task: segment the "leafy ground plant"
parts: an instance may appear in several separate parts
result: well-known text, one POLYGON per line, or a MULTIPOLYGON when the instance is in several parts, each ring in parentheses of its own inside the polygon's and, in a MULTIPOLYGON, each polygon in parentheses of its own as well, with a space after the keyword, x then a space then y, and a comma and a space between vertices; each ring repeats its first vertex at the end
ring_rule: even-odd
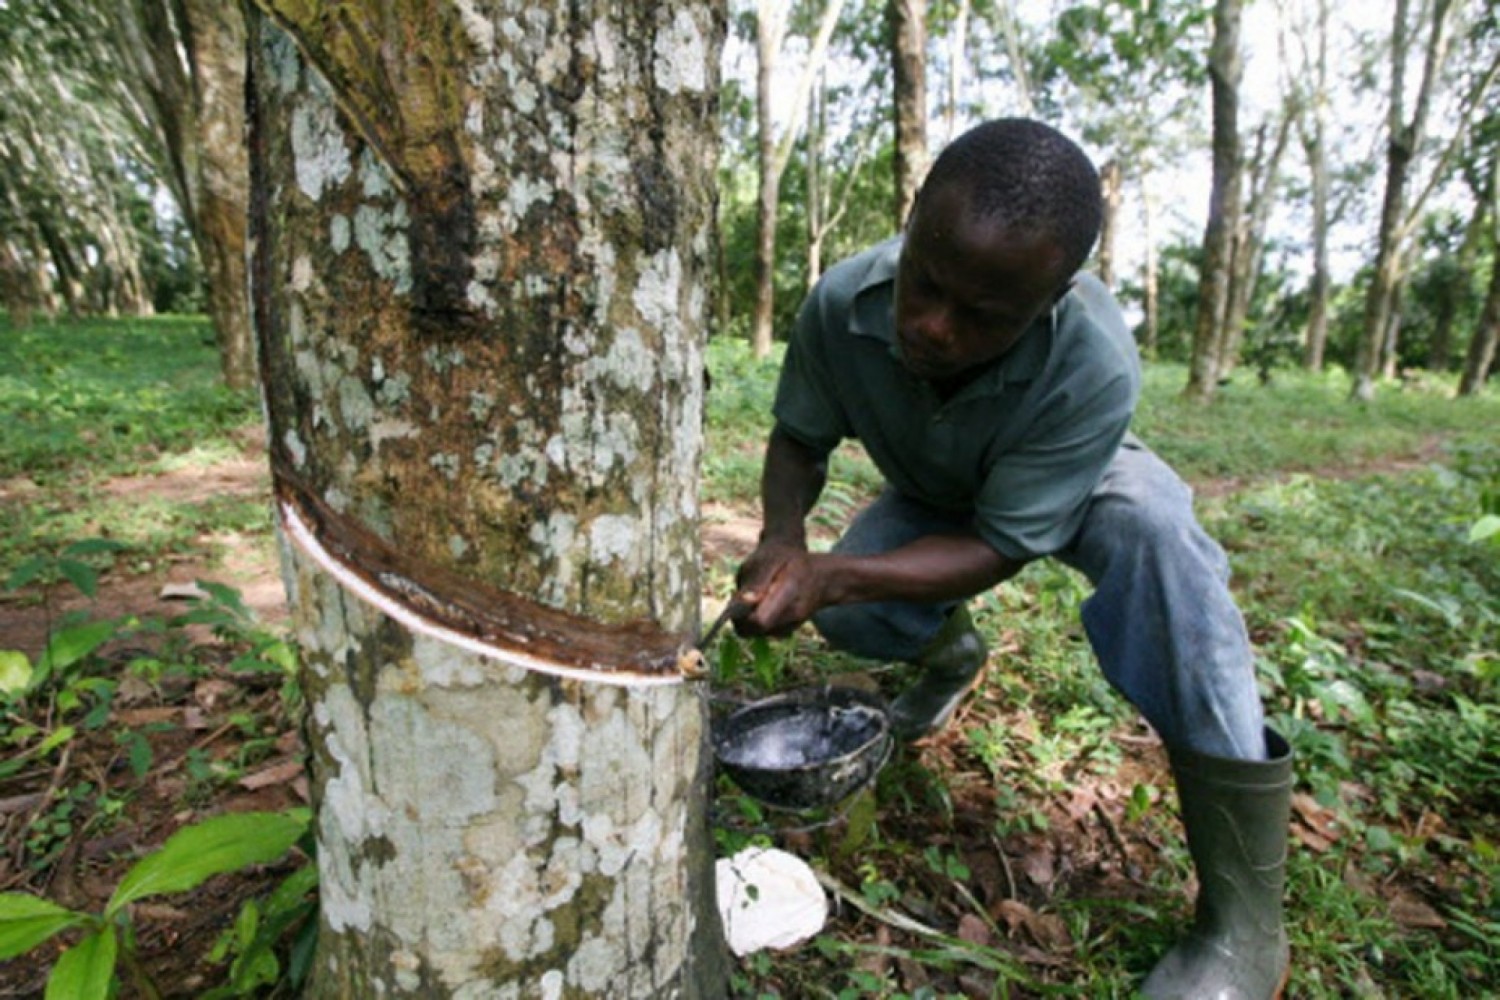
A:
POLYGON ((59 955, 47 980, 47 1000, 105 1000, 116 986, 118 969, 122 967, 141 997, 158 997, 160 991, 138 959, 130 906, 149 897, 188 892, 215 875, 276 861, 306 834, 310 815, 305 809, 284 813, 246 813, 217 816, 179 830, 158 850, 139 860, 127 871, 99 913, 79 912, 30 894, 0 893, 0 960, 13 958, 66 932, 79 929, 83 935, 59 955))

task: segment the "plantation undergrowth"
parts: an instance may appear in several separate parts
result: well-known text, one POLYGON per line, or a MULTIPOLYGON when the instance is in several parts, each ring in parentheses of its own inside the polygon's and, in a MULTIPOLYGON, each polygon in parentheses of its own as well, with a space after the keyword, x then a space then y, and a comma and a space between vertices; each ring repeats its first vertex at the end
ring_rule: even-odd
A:
MULTIPOLYGON (((1438 381, 1386 387, 1371 407, 1346 403, 1342 377, 1280 373, 1264 388, 1246 372, 1206 411, 1178 400, 1183 370, 1153 366, 1137 430, 1200 488, 1200 514, 1230 553, 1270 717, 1298 754, 1288 902, 1294 964, 1288 997, 1466 997, 1500 973, 1500 548, 1482 518, 1500 514, 1500 396, 1455 401, 1438 381)), ((168 504, 136 517, 109 486, 128 472, 240 460, 254 435, 254 401, 218 391, 202 325, 165 319, 0 330, 0 570, 6 614, 48 617, 55 641, 46 655, 1 654, 0 890, 31 893, 75 913, 130 914, 120 995, 142 995, 141 976, 167 996, 290 995, 307 954, 310 897, 300 851, 143 902, 116 892, 172 833, 227 810, 283 813, 300 805, 295 650, 277 628, 253 621, 232 589, 209 586, 193 604, 91 613, 164 560, 190 557, 217 528, 247 544, 266 545, 270 521, 250 498, 168 504), (84 611, 67 618, 56 611, 69 594, 84 611)), ((714 807, 720 850, 771 842, 808 859, 839 892, 834 918, 821 938, 789 953, 751 955, 736 964, 735 994, 748 997, 1125 996, 1189 919, 1188 865, 1160 744, 1100 676, 1076 618, 1087 585, 1072 572, 1043 562, 974 603, 993 650, 988 674, 954 726, 924 746, 898 752, 873 789, 823 828, 762 812, 721 778, 714 807)), ((752 520, 775 361, 755 362, 740 344, 712 343, 703 498, 714 509, 752 520)), ((831 654, 806 630, 781 644, 722 639, 713 656, 721 689, 745 696, 842 674, 893 692, 902 672, 831 654)), ((825 542, 879 485, 867 461, 853 449, 836 455, 831 486, 816 516, 825 542)), ((52 942, 0 964, 0 995, 37 996, 62 946, 79 942, 92 924, 72 924, 52 942)), ((731 590, 734 546, 707 565, 705 603, 712 608, 731 590)))

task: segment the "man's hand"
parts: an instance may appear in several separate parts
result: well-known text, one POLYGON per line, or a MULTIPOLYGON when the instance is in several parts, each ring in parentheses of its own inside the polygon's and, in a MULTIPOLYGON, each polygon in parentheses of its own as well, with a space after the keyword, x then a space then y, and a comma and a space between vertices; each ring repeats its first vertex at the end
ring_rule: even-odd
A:
POLYGON ((807 552, 804 519, 821 493, 826 477, 826 453, 815 451, 777 428, 768 441, 761 485, 764 525, 758 545, 737 572, 737 597, 754 607, 749 614, 735 618, 736 630, 741 635, 787 635, 826 603, 823 577, 817 572, 815 558, 807 552))
POLYGON ((766 635, 781 637, 789 634, 827 603, 825 582, 821 573, 819 559, 800 545, 763 540, 737 573, 737 598, 752 606, 751 611, 735 620, 736 632, 743 636, 766 635))

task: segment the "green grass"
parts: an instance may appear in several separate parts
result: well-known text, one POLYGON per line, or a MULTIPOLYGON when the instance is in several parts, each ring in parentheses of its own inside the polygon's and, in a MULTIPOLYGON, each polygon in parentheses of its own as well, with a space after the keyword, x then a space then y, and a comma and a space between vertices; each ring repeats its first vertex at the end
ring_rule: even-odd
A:
POLYGON ((1436 437, 1471 443, 1493 439, 1500 424, 1500 394, 1492 390, 1476 397, 1454 399, 1454 380, 1429 378, 1405 386, 1385 385, 1371 404, 1359 404, 1348 401, 1349 375, 1337 369, 1316 375, 1298 371, 1278 371, 1269 386, 1260 386, 1249 371, 1239 371, 1208 407, 1181 398, 1188 374, 1182 365, 1156 364, 1146 368, 1142 401, 1132 428, 1191 481, 1225 477, 1252 478, 1301 470, 1323 472, 1379 459, 1408 458, 1423 454, 1436 437))
POLYGON ((115 497, 99 487, 111 475, 165 473, 209 465, 243 454, 242 435, 260 420, 253 392, 229 392, 218 383, 218 360, 207 321, 200 317, 165 316, 146 319, 40 322, 19 331, 0 319, 0 478, 25 477, 0 504, 0 572, 39 554, 51 553, 80 538, 104 536, 130 543, 119 565, 142 572, 163 558, 190 553, 202 535, 226 531, 269 533, 271 523, 264 499, 226 496, 193 501, 169 501, 149 496, 115 497))
POLYGON ((231 393, 217 383, 218 364, 208 323, 204 318, 166 316, 147 319, 40 322, 20 331, 0 322, 0 476, 26 475, 38 481, 120 473, 134 469, 161 454, 224 443, 233 430, 259 419, 253 392, 231 393))

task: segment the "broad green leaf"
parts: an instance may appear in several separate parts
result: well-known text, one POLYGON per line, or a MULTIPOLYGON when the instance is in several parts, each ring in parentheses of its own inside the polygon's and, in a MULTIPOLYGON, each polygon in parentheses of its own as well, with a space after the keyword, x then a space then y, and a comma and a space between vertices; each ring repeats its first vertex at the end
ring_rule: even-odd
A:
POLYGON ((44 899, 23 893, 0 893, 0 960, 7 960, 22 954, 60 932, 85 922, 88 918, 44 899))
POLYGON ((76 734, 74 726, 62 726, 47 735, 35 751, 39 755, 44 755, 57 747, 65 744, 73 739, 76 734))
POLYGON ((90 654, 115 634, 121 623, 114 619, 87 622, 61 630, 53 635, 37 666, 39 672, 46 676, 66 669, 90 654))
POLYGON ((216 601, 243 619, 253 619, 253 615, 245 605, 240 591, 232 586, 207 580, 198 579, 194 582, 216 601))
POLYGON ((32 664, 26 654, 13 650, 0 650, 0 694, 13 695, 23 692, 28 688, 33 676, 32 664))
POLYGON ((65 557, 80 557, 99 554, 119 552, 129 548, 128 544, 117 540, 105 538, 92 538, 75 541, 69 544, 63 549, 61 554, 65 557))
POLYGON ((61 560, 58 569, 81 593, 92 599, 97 595, 98 575, 94 568, 85 563, 74 560, 61 560))
POLYGON ((60 956, 49 977, 44 1000, 105 1000, 109 995, 117 955, 117 941, 113 925, 105 925, 79 942, 60 956))
POLYGON ((11 572, 5 583, 5 590, 17 590, 34 581, 44 573, 48 564, 46 559, 41 556, 32 556, 24 561, 11 572))
POLYGON ((1469 534, 1469 541, 1475 543, 1489 539, 1500 538, 1500 515, 1484 515, 1471 528, 1469 534))
POLYGON ((213 876, 255 864, 267 863, 281 857, 306 830, 309 820, 309 810, 299 809, 281 813, 242 813, 217 816, 178 831, 160 849, 134 865, 119 884, 105 909, 105 918, 112 918, 124 906, 148 896, 189 890, 213 876))

